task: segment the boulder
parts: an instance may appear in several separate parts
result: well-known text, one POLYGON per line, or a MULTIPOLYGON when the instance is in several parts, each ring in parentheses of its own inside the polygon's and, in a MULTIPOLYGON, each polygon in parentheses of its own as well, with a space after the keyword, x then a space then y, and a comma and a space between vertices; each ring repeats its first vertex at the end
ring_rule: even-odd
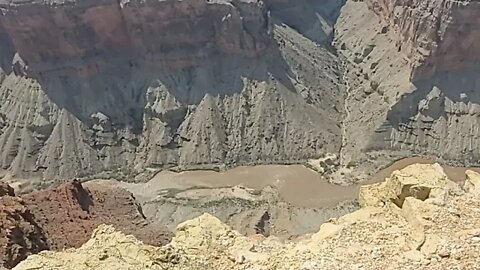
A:
POLYGON ((425 241, 420 250, 425 256, 431 257, 432 255, 440 253, 440 254, 445 255, 443 251, 441 250, 443 246, 445 241, 439 236, 434 234, 427 234, 425 238, 425 241))
POLYGON ((238 231, 234 231, 231 227, 223 223, 217 218, 212 215, 206 213, 194 219, 186 221, 178 225, 175 234, 176 235, 171 244, 175 247, 181 247, 189 250, 194 253, 200 250, 205 249, 222 251, 229 249, 234 249, 236 250, 243 249, 247 250, 251 248, 251 244, 247 237, 241 235, 238 231))
POLYGON ((480 193, 480 174, 476 172, 471 170, 467 170, 466 173, 466 180, 464 186, 464 190, 469 193, 476 193, 476 194, 480 193))
POLYGON ((361 187, 359 197, 361 207, 371 206, 375 207, 382 206, 388 202, 392 202, 396 205, 401 208, 404 202, 407 197, 412 197, 422 201, 429 199, 445 201, 449 194, 456 194, 461 192, 459 186, 448 178, 443 169, 439 164, 414 164, 403 169, 393 172, 390 178, 387 178, 385 182, 361 187))
POLYGON ((0 197, 5 196, 15 196, 14 189, 6 183, 4 182, 0 182, 0 197))

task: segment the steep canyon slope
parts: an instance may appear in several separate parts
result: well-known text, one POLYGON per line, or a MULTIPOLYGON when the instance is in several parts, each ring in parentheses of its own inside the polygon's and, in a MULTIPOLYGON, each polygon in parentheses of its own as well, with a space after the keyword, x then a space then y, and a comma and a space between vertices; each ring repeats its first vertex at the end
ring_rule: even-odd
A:
POLYGON ((239 165, 274 163, 301 163, 333 154, 339 158, 337 171, 331 181, 346 182, 362 179, 393 160, 406 156, 419 155, 455 164, 479 165, 478 130, 479 98, 478 94, 480 2, 472 0, 452 1, 431 0, 425 1, 376 0, 354 1, 274 0, 262 1, 232 0, 202 1, 148 0, 116 1, 112 0, 40 1, 2 0, 0 4, 0 60, 2 66, 0 96, 0 162, 5 175, 12 178, 63 179, 71 177, 109 177, 144 180, 160 169, 224 168, 239 165))
MULTIPOLYGON (((4 14, 1 18, 3 45, 2 55, 6 63, 2 77, 0 113, 2 126, 0 138, 2 167, 13 176, 46 178, 50 179, 91 176, 110 171, 116 178, 130 178, 145 170, 170 167, 189 168, 207 168, 244 164, 300 162, 322 153, 337 152, 340 147, 340 124, 343 106, 342 87, 339 81, 338 62, 334 54, 286 25, 274 27, 271 12, 262 1, 83 1, 62 2, 22 1, 4 1, 0 4, 4 14), (7 64, 13 60, 13 69, 7 64)), ((330 10, 334 1, 326 1, 325 6, 330 10)))
MULTIPOLYGON (((344 121, 344 136, 341 154, 343 165, 371 171, 396 159, 414 154, 455 164, 478 165, 478 125, 479 61, 478 48, 480 3, 476 1, 383 1, 368 0, 364 1, 347 1, 335 26, 335 45, 348 67, 344 75, 347 83, 346 114, 344 121)), ((342 173, 349 173, 346 168, 342 173)))

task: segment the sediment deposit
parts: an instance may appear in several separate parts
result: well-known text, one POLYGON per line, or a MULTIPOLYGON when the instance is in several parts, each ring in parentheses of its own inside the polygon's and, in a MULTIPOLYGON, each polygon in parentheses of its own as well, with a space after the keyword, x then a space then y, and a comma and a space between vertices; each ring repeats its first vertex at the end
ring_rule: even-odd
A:
MULTIPOLYGON (((222 223, 216 218, 207 214, 181 224, 177 228, 176 235, 170 244, 164 247, 149 246, 104 224, 94 231, 90 240, 80 248, 57 252, 45 252, 31 256, 13 269, 72 269, 90 269, 94 268, 111 269, 302 269, 477 269, 479 257, 480 225, 478 190, 469 188, 467 192, 449 179, 438 164, 430 165, 410 165, 395 173, 383 183, 364 187, 360 195, 362 209, 324 224, 320 228, 319 232, 296 242, 283 242, 274 237, 253 236, 246 237, 222 223)), ((469 185, 478 186, 479 173, 468 172, 469 185)))

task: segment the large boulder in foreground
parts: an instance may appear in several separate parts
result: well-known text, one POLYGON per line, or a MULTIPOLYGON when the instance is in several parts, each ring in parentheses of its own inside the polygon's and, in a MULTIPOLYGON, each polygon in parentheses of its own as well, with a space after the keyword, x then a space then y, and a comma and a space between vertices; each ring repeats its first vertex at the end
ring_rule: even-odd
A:
POLYGON ((385 182, 369 185, 361 187, 359 197, 361 207, 366 207, 370 206, 374 207, 381 206, 388 202, 392 202, 396 205, 401 208, 406 198, 409 197, 424 201, 428 199, 435 199, 442 202, 450 194, 456 194, 461 192, 460 187, 454 182, 449 180, 442 167, 438 164, 413 164, 401 170, 394 171, 389 179, 388 177, 385 182))

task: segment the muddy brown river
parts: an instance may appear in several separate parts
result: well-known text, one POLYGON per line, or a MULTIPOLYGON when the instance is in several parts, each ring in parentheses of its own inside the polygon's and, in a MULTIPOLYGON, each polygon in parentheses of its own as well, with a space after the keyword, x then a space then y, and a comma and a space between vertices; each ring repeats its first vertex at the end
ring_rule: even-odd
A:
MULTIPOLYGON (((356 199, 358 196, 360 185, 382 181, 394 171, 415 163, 433 163, 433 161, 415 157, 400 160, 380 171, 369 180, 360 184, 348 186, 341 186, 329 183, 315 172, 301 165, 268 165, 244 167, 238 167, 225 172, 205 171, 188 171, 179 173, 167 171, 160 172, 150 182, 143 184, 122 184, 136 194, 141 194, 147 198, 155 197, 162 190, 175 188, 180 189, 186 189, 196 187, 207 187, 214 188, 240 185, 259 190, 267 186, 273 186, 278 189, 283 199, 294 205, 302 207, 331 207, 342 201, 356 199)), ((466 168, 459 168, 447 166, 443 166, 446 173, 452 180, 460 182, 464 180, 466 168)), ((472 168, 476 170, 480 172, 480 168, 472 168)))

